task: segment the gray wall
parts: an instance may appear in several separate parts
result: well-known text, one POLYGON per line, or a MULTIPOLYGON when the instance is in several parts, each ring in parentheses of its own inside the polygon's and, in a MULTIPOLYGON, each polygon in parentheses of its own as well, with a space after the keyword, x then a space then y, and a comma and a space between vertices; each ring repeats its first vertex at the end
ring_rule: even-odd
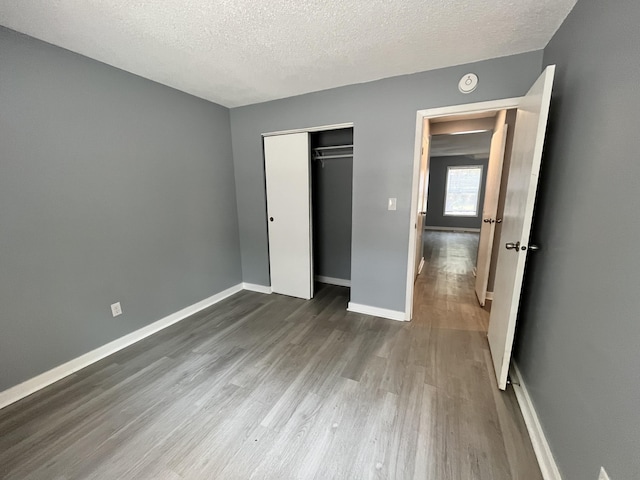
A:
MULTIPOLYGON (((351 158, 341 158, 313 162, 312 167, 313 216, 314 270, 315 275, 349 280, 351 276, 351 246, 353 162, 351 158)), ((340 129, 311 134, 311 148, 328 146, 349 145, 353 143, 353 129, 340 129)), ((331 151, 325 153, 331 155, 331 151)))
POLYGON ((640 200, 638 190, 640 179, 640 136, 637 129, 640 124, 640 28, 640 2, 633 0, 606 1, 580 0, 545 51, 544 64, 558 64, 547 147, 543 165, 538 205, 532 238, 542 249, 531 256, 526 279, 516 357, 565 480, 597 480, 599 467, 604 464, 612 480, 640 479, 640 318, 640 254, 638 249, 640 200))
POLYGON ((264 170, 261 133, 349 122, 354 122, 354 163, 351 300, 366 305, 404 311, 409 241, 409 217, 416 120, 416 111, 420 109, 523 95, 540 74, 542 51, 525 54, 339 88, 231 110, 231 121, 244 281, 264 285, 270 285, 268 259, 264 170), (457 88, 458 79, 471 70, 481 78, 479 88, 471 95, 462 95, 457 88), (397 197, 398 211, 387 211, 388 197, 397 197))
POLYGON ((474 157, 458 156, 450 156, 446 157, 431 157, 429 163, 429 181, 427 205, 427 212, 425 225, 431 227, 446 227, 480 229, 482 222, 482 209, 484 202, 485 191, 488 166, 488 157, 483 159, 475 159, 474 157), (478 206, 478 215, 474 217, 467 217, 445 216, 444 210, 447 170, 451 166, 472 166, 478 165, 483 167, 481 185, 480 196, 478 206))
POLYGON ((0 390, 5 389, 242 281, 228 109, 213 104, 0 27, 0 306, 0 390), (125 314, 112 319, 109 304, 120 300, 125 314))

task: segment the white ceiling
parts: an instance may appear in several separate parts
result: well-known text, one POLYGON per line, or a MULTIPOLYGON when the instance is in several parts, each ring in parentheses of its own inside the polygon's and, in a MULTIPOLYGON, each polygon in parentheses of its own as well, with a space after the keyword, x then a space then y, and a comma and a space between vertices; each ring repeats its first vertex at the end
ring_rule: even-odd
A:
POLYGON ((200 97, 231 107, 250 104, 350 84, 541 49, 545 46, 577 0, 180 0, 0 0, 0 24, 7 27, 200 97))

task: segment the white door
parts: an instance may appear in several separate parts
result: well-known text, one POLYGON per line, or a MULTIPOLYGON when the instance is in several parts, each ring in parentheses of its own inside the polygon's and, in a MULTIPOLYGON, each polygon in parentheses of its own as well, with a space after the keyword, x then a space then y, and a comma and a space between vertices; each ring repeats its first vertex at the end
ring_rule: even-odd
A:
POLYGON ((310 151, 309 134, 305 132, 292 134, 264 137, 265 168, 271 285, 273 292, 305 299, 312 299, 313 291, 310 178, 310 151))
POLYGON ((518 108, 511 161, 508 177, 501 237, 502 244, 498 256, 494 293, 489 326, 488 339, 499 388, 505 390, 520 300, 532 220, 537 189, 539 172, 547 123, 555 66, 549 66, 531 88, 518 108))
POLYGON ((499 198, 507 131, 506 118, 506 109, 497 113, 490 149, 490 153, 483 208, 483 221, 480 234, 478 250, 475 291, 481 307, 485 305, 495 230, 497 221, 502 221, 497 216, 498 202, 499 198))
POLYGON ((423 263, 423 238, 426 215, 428 187, 428 166, 430 142, 430 126, 429 119, 423 119, 423 131, 422 142, 421 159, 419 177, 417 209, 416 234, 415 276, 417 278, 423 263))

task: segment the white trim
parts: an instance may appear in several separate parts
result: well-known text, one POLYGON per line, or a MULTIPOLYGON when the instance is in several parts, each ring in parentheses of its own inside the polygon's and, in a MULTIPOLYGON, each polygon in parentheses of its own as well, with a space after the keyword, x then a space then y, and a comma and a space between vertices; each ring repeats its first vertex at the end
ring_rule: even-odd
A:
POLYGON ((76 372, 81 369, 125 348, 147 337, 221 301, 242 290, 243 284, 238 284, 212 296, 167 316, 153 323, 117 339, 54 368, 21 383, 0 393, 0 409, 5 407, 76 372))
POLYGON ((318 275, 315 275, 314 280, 320 283, 329 284, 338 286, 349 287, 352 285, 350 280, 331 277, 318 275))
POLYGON ((375 307, 349 302, 347 310, 355 313, 359 313, 363 314, 368 315, 400 321, 406 321, 410 320, 408 316, 405 312, 397 311, 381 308, 375 307))
POLYGON ((243 282, 242 285, 242 289, 255 292, 266 294, 271 294, 272 292, 272 287, 270 286, 264 286, 262 285, 243 282))
POLYGON ((494 292, 489 292, 487 291, 485 296, 485 300, 488 300, 493 301, 494 292))
POLYGON ((424 230, 433 231, 465 232, 474 233, 478 233, 482 230, 478 228, 455 227, 425 226, 424 230))
POLYGON ((544 480, 562 480, 562 478, 543 430, 531 399, 518 367, 513 361, 512 363, 511 375, 513 388, 529 434, 539 465, 544 480))
POLYGON ((517 108, 521 101, 520 97, 489 101, 420 110, 416 112, 416 125, 413 172, 409 226, 409 237, 407 270, 405 308, 406 316, 411 320, 413 312, 413 302, 415 271, 416 244, 417 206, 422 145, 423 125, 424 119, 455 115, 494 111, 517 108))
POLYGON ((303 128, 271 132, 262 133, 262 137, 282 135, 297 133, 305 133, 340 129, 347 128, 353 128, 354 126, 353 122, 347 122, 349 123, 336 124, 321 126, 303 128))
POLYGON ((417 113, 423 118, 431 118, 451 116, 455 115, 479 113, 497 111, 505 109, 512 109, 518 107, 523 97, 514 97, 510 98, 456 105, 446 106, 420 110, 417 113))

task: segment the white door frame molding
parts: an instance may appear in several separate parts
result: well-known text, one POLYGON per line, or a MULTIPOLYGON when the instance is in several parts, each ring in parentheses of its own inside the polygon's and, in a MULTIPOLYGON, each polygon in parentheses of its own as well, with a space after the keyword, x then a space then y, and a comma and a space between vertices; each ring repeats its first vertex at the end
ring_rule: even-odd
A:
POLYGON ((490 112, 517 108, 520 104, 522 97, 515 97, 489 101, 433 108, 416 111, 416 126, 412 183, 409 228, 409 236, 407 270, 406 295, 405 310, 407 319, 412 319, 413 311, 413 305, 415 270, 416 241, 417 207, 423 129, 423 120, 448 116, 490 112))
POLYGON ((294 133, 303 133, 305 132, 310 133, 314 132, 334 130, 348 128, 354 128, 354 122, 347 122, 349 123, 335 124, 321 126, 309 127, 297 129, 269 132, 261 133, 262 137, 281 135, 289 134, 294 133))

